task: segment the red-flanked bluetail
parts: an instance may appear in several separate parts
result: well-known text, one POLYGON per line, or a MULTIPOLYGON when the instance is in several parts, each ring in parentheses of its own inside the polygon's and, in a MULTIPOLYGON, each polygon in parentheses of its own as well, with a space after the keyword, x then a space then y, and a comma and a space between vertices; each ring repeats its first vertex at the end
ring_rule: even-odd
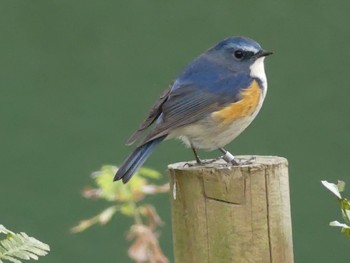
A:
MULTIPOLYGON (((198 164, 202 164, 195 149, 213 150, 218 149, 225 154, 229 152, 222 148, 236 138, 254 120, 262 106, 267 90, 267 82, 264 67, 264 58, 272 53, 263 49, 256 41, 245 37, 231 37, 221 41, 191 62, 161 96, 151 109, 148 116, 131 136, 127 142, 128 145, 132 144, 149 128, 148 132, 141 142, 120 167, 115 176, 114 180, 122 179, 123 183, 128 182, 137 169, 144 163, 159 143, 166 139, 175 138, 180 138, 187 146, 192 148, 198 164)), ((231 163, 237 165, 238 163, 231 154, 231 163)))

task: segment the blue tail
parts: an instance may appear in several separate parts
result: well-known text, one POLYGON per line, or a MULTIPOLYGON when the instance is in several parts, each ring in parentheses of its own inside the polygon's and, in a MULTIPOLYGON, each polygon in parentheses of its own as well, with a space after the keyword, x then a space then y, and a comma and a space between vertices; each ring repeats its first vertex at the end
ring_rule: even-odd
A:
POLYGON ((143 165, 143 164, 147 159, 153 151, 156 146, 162 141, 163 141, 166 136, 162 136, 146 143, 136 148, 129 156, 120 167, 117 172, 114 178, 114 182, 115 181, 122 179, 123 183, 127 183, 139 167, 143 165))

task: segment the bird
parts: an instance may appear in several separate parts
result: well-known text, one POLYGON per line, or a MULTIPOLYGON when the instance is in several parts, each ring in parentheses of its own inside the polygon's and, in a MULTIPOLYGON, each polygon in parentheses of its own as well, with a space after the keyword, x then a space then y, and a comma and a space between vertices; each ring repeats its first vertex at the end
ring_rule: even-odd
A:
POLYGON ((127 183, 138 169, 147 160, 158 144, 167 139, 178 138, 182 140, 187 147, 192 148, 197 164, 206 164, 198 157, 197 150, 201 149, 209 151, 219 150, 226 155, 225 160, 233 165, 240 164, 224 147, 232 141, 245 130, 256 117, 261 108, 267 92, 267 82, 264 65, 264 58, 274 53, 264 50, 256 40, 241 36, 232 36, 220 41, 189 63, 161 95, 151 109, 148 115, 126 142, 127 146, 133 144, 136 140, 140 139, 140 143, 124 161, 115 174, 114 181, 122 180, 123 183, 127 183), (147 129, 148 133, 142 138, 147 129))

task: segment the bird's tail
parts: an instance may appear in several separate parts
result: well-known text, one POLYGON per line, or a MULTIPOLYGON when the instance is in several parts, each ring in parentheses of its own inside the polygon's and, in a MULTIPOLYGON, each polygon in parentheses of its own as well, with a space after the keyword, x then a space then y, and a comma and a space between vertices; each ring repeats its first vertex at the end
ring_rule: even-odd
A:
POLYGON ((114 178, 114 182, 115 181, 122 179, 123 183, 127 183, 131 178, 138 168, 143 165, 143 164, 147 159, 153 151, 156 146, 162 141, 164 140, 166 136, 162 136, 137 147, 129 156, 119 168, 114 178))

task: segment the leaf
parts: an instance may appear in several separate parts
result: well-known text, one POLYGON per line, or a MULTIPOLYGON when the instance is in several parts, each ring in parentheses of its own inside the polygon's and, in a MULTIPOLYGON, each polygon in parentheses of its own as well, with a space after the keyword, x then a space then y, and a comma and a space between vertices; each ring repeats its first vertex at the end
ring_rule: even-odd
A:
POLYGON ((139 210, 142 215, 147 218, 147 225, 149 229, 154 230, 158 227, 156 226, 162 225, 163 223, 154 206, 150 205, 139 206, 139 210))
POLYGON ((128 202, 130 203, 126 203, 121 206, 120 211, 123 215, 130 216, 128 217, 134 216, 135 212, 135 205, 136 204, 128 202))
POLYGON ((100 196, 105 199, 109 201, 114 201, 116 198, 116 193, 120 185, 116 184, 113 183, 113 179, 114 175, 117 170, 117 167, 109 165, 104 165, 106 166, 102 166, 101 170, 93 173, 93 178, 94 178, 97 185, 100 190, 100 196))
POLYGON ((340 180, 338 180, 337 187, 339 191, 339 192, 343 192, 345 189, 345 185, 346 185, 344 181, 340 180))
POLYGON ((113 216, 120 208, 119 206, 112 206, 107 208, 97 215, 88 219, 83 220, 79 222, 77 226, 72 227, 70 230, 71 233, 75 233, 82 232, 89 228, 98 223, 102 225, 103 225, 109 222, 113 216))
POLYGON ((0 233, 9 234, 15 234, 13 232, 7 229, 2 225, 0 223, 0 233))
POLYGON ((344 210, 350 210, 350 204, 349 200, 345 199, 342 199, 341 202, 341 209, 344 210))
POLYGON ((138 171, 139 175, 150 178, 155 179, 159 179, 161 177, 161 173, 158 172, 158 171, 148 168, 144 167, 140 167, 138 171))
POLYGON ((21 259, 26 260, 33 259, 37 260, 39 256, 45 256, 51 248, 48 245, 34 238, 29 236, 25 233, 22 232, 18 234, 11 231, 7 229, 2 225, 0 225, 0 233, 6 234, 6 238, 0 240, 0 261, 1 263, 3 258, 3 260, 7 260, 16 263, 21 263, 21 259))
POLYGON ((346 224, 338 222, 339 221, 333 221, 329 223, 330 226, 339 227, 343 228, 341 230, 342 234, 343 233, 350 237, 350 226, 346 224))
POLYGON ((98 222, 98 220, 97 216, 95 216, 93 217, 88 219, 82 220, 75 226, 70 229, 70 232, 73 233, 77 233, 82 232, 89 228, 98 222))
POLYGON ((109 222, 113 216, 118 210, 118 207, 116 206, 112 206, 102 211, 99 215, 99 223, 103 225, 109 222))
POLYGON ((339 202, 341 203, 341 209, 343 218, 346 222, 350 224, 350 204, 349 200, 345 199, 343 199, 339 202))
POLYGON ((113 182, 113 179, 118 167, 110 165, 103 165, 100 170, 93 173, 92 176, 96 185, 95 187, 87 187, 83 192, 83 197, 90 199, 103 199, 118 205, 109 207, 97 215, 81 221, 69 231, 74 233, 81 232, 98 223, 100 224, 104 224, 108 223, 116 212, 119 212, 125 216, 134 217, 138 216, 138 202, 144 199, 147 194, 152 194, 161 193, 169 191, 169 185, 167 184, 159 186, 149 184, 147 178, 153 178, 155 179, 160 178, 161 174, 153 169, 141 167, 135 174, 132 180, 127 184, 123 184, 119 182, 113 182))
POLYGON ((142 189, 146 184, 147 186, 147 181, 146 179, 141 177, 138 175, 134 175, 133 179, 127 184, 123 185, 127 187, 128 187, 132 195, 132 197, 130 201, 137 202, 143 199, 144 199, 145 194, 143 193, 142 189))
POLYGON ((350 237, 350 228, 342 228, 341 232, 345 234, 349 237, 350 237))
POLYGON ((339 190, 337 185, 336 185, 332 183, 330 183, 324 180, 325 181, 321 181, 322 184, 331 192, 340 199, 342 198, 339 190))
POLYGON ((343 223, 341 223, 337 221, 333 221, 329 223, 329 225, 335 227, 350 228, 350 226, 347 225, 343 223))
POLYGON ((87 188, 83 193, 84 197, 89 198, 101 198, 110 201, 131 202, 131 201, 135 202, 139 201, 143 199, 145 194, 143 190, 144 187, 149 185, 146 178, 159 179, 162 175, 157 171, 149 168, 141 167, 134 175, 132 181, 127 184, 115 183, 113 180, 114 176, 118 169, 118 167, 110 165, 103 165, 100 170, 93 173, 92 175, 98 188, 87 188))
POLYGON ((342 198, 340 192, 344 191, 345 187, 345 182, 341 181, 338 181, 337 185, 330 183, 326 181, 321 181, 323 185, 335 195, 337 196, 340 203, 341 210, 342 216, 345 222, 346 223, 341 223, 337 221, 334 221, 330 222, 330 226, 338 227, 342 227, 341 232, 345 234, 350 237, 350 226, 347 224, 350 224, 350 202, 346 198, 342 198))
MULTIPOLYGON (((116 166, 106 165, 101 168, 101 170, 93 173, 93 177, 97 185, 98 189, 94 189, 93 191, 97 192, 99 197, 109 201, 129 202, 133 201, 133 202, 141 200, 145 197, 142 188, 148 183, 146 179, 140 175, 146 175, 152 174, 153 177, 160 173, 153 170, 146 168, 140 168, 141 172, 142 173, 138 172, 133 176, 133 180, 126 184, 117 183, 113 182, 114 176, 118 168, 116 166)), ((90 193, 93 190, 89 189, 90 193)))
POLYGON ((128 250, 128 254, 130 258, 138 262, 143 262, 164 263, 169 263, 169 260, 165 256, 162 251, 159 245, 158 238, 157 234, 148 227, 144 225, 137 224, 132 226, 128 234, 128 238, 133 240, 133 242, 128 250))

